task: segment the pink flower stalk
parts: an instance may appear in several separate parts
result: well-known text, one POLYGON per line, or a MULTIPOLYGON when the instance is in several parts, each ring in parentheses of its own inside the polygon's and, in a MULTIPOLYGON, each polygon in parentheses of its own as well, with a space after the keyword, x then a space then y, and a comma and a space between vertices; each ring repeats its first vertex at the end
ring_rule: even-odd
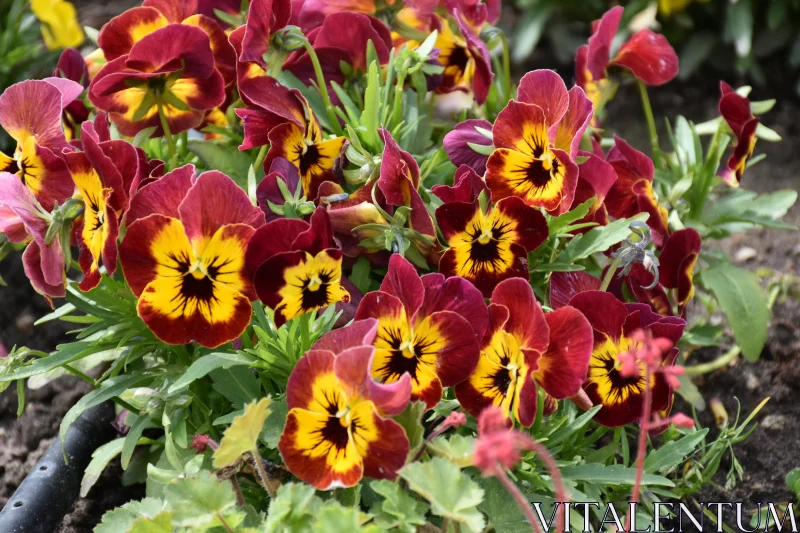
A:
MULTIPOLYGON (((510 427, 510 420, 503 411, 491 405, 483 410, 478 419, 478 437, 473 456, 473 463, 482 473, 484 477, 496 477, 522 510, 534 531, 541 533, 542 529, 527 499, 509 477, 506 471, 516 465, 521 458, 522 452, 528 450, 538 454, 550 473, 555 487, 555 501, 563 503, 569 502, 558 466, 546 447, 535 441, 528 435, 510 427)), ((556 522, 556 532, 564 532, 564 515, 559 513, 556 522)))

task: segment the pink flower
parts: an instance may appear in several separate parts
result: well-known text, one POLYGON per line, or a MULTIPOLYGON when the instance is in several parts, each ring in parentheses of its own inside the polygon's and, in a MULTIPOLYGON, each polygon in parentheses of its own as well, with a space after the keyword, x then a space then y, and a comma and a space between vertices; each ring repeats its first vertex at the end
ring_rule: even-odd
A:
POLYGON ((496 475, 499 468, 509 469, 518 463, 524 450, 530 449, 533 445, 531 438, 526 434, 510 428, 510 420, 501 409, 493 406, 484 409, 478 419, 478 438, 474 451, 473 462, 485 477, 496 475))

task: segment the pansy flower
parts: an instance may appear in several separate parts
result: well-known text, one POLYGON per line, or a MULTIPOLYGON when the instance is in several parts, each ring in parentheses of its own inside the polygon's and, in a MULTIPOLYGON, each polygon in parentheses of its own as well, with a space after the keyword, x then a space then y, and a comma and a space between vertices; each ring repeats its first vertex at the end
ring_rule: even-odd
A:
POLYGON ((477 417, 483 409, 492 405, 501 408, 523 426, 528 427, 534 422, 537 411, 537 383, 554 399, 570 398, 579 392, 586 377, 592 346, 592 330, 589 323, 577 309, 567 306, 548 314, 544 313, 526 279, 508 279, 499 284, 492 295, 489 311, 489 327, 483 339, 481 353, 477 367, 469 379, 455 387, 456 397, 467 412, 477 417))
POLYGON ((62 128, 62 114, 65 108, 77 98, 84 89, 80 84, 61 78, 49 78, 45 80, 27 80, 11 86, 0 95, 0 124, 17 144, 15 151, 9 155, 0 153, 0 171, 16 175, 33 194, 46 211, 52 210, 56 202, 61 203, 73 193, 73 185, 66 166, 60 155, 61 151, 70 148, 62 128))
POLYGON ((168 344, 184 344, 195 341, 207 347, 215 347, 237 338, 249 324, 252 310, 250 302, 255 296, 245 265, 246 246, 253 233, 264 224, 264 215, 231 179, 218 171, 205 172, 194 181, 194 167, 186 166, 175 170, 156 181, 142 187, 133 199, 126 217, 128 228, 120 247, 120 257, 124 275, 132 291, 138 298, 137 313, 157 337, 168 344))
POLYGON ((683 316, 688 304, 694 296, 693 271, 701 250, 701 236, 694 228, 688 228, 674 232, 666 242, 659 257, 659 281, 665 288, 675 289, 676 301, 679 315, 683 316))
POLYGON ((331 16, 340 13, 351 13, 369 15, 375 14, 376 10, 376 4, 375 0, 305 0, 301 2, 294 0, 296 8, 299 2, 300 7, 297 17, 297 23, 306 34, 312 30, 321 26, 331 16))
POLYGON ((98 45, 103 52, 106 60, 111 61, 121 56, 129 54, 136 43, 146 36, 171 24, 181 24, 198 27, 208 35, 215 66, 225 80, 226 86, 236 81, 236 56, 225 32, 214 18, 197 13, 198 6, 196 0, 146 0, 141 7, 134 7, 111 19, 102 29, 98 36, 98 45))
POLYGON ((460 33, 456 34, 450 27, 448 21, 438 17, 435 25, 438 32, 437 39, 434 46, 440 50, 438 60, 444 68, 442 83, 437 87, 437 92, 444 93, 456 91, 472 92, 477 105, 483 104, 487 98, 494 76, 491 67, 491 63, 488 47, 465 21, 460 13, 456 13, 455 17, 460 33))
POLYGON ((581 79, 581 70, 586 69, 591 82, 606 79, 606 70, 610 67, 620 67, 629 71, 638 79, 650 86, 660 86, 670 81, 678 75, 679 66, 677 54, 664 36, 646 28, 638 31, 622 44, 613 59, 610 56, 613 41, 619 27, 624 9, 620 6, 615 6, 606 12, 600 20, 593 25, 593 33, 587 44, 580 48, 577 55, 586 57, 578 67, 578 78, 581 79))
MULTIPOLYGON (((638 303, 623 304, 612 294, 602 291, 585 291, 574 296, 569 304, 580 311, 588 320, 594 332, 594 340, 588 376, 583 388, 593 404, 603 406, 593 419, 604 426, 615 427, 637 421, 641 418, 645 387, 650 387, 652 391, 652 411, 661 411, 669 407, 673 390, 660 371, 650 376, 650 383, 645 383, 644 371, 634 376, 625 376, 621 371, 622 362, 619 355, 639 348, 633 334, 638 330, 650 331, 655 338, 665 338, 675 344, 679 341, 685 326, 685 320, 675 317, 662 317, 651 310, 649 305, 638 303)), ((673 365, 678 353, 676 348, 663 355, 661 366, 673 365)))
POLYGON ((264 57, 269 48, 270 35, 287 25, 290 21, 292 10, 292 4, 290 0, 252 0, 249 5, 245 28, 242 38, 242 50, 239 59, 244 62, 254 62, 265 68, 266 64, 264 57))
POLYGON ((388 62, 392 45, 391 33, 387 26, 380 20, 374 17, 350 11, 329 14, 320 28, 313 36, 313 45, 315 50, 338 49, 346 52, 348 56, 346 62, 350 64, 354 71, 364 71, 368 68, 367 59, 367 52, 368 42, 372 41, 379 62, 382 66, 388 62), (347 31, 341 30, 347 27, 347 31))
POLYGON ((375 349, 371 345, 378 329, 377 320, 363 320, 326 334, 298 362, 289 378, 287 386, 287 405, 289 410, 278 447, 288 470, 303 481, 320 490, 355 486, 364 476, 377 479, 394 479, 408 456, 410 444, 403 428, 396 422, 387 418, 400 414, 408 403, 411 390, 410 378, 407 374, 392 384, 377 384, 370 375, 375 349))
POLYGON ((24 270, 34 289, 48 299, 65 296, 65 260, 61 241, 58 237, 48 243, 46 237, 50 222, 47 211, 41 206, 31 190, 15 175, 5 172, 0 172, 0 233, 5 235, 10 243, 28 243, 22 256, 24 270))
POLYGON ((342 284, 342 255, 334 240, 329 218, 324 209, 318 208, 311 217, 310 223, 296 219, 279 219, 270 222, 255 232, 248 245, 245 260, 248 271, 253 281, 258 298, 274 311, 275 325, 280 326, 289 320, 315 310, 324 308, 337 303, 350 301, 349 293, 342 284))
POLYGON ((512 100, 498 116, 493 129, 494 150, 487 163, 486 181, 496 201, 511 196, 521 197, 528 205, 543 208, 556 215, 567 211, 572 205, 578 178, 578 168, 574 161, 581 137, 592 117, 592 104, 578 86, 568 91, 559 76, 552 71, 538 70, 527 74, 520 82, 519 101, 512 100))
MULTIPOLYGON (((618 178, 614 167, 605 160, 602 154, 579 152, 579 156, 587 159, 579 165, 579 175, 573 205, 579 205, 589 200, 594 200, 587 215, 576 223, 595 223, 599 225, 608 225, 608 213, 605 203, 605 198, 618 178)), ((589 231, 588 227, 577 232, 589 231)))
POLYGON ((516 277, 528 279, 527 253, 534 250, 547 240, 548 230, 545 218, 538 210, 525 204, 520 198, 511 197, 500 200, 487 212, 482 211, 478 197, 484 184, 472 169, 462 165, 457 172, 454 187, 435 186, 432 192, 446 202, 436 210, 436 218, 441 232, 449 246, 440 260, 440 272, 448 276, 460 276, 469 280, 488 298, 498 283, 507 278, 516 277))
POLYGON ((155 126, 154 136, 164 135, 158 109, 161 107, 171 133, 176 134, 198 126, 203 122, 206 112, 223 104, 225 97, 225 81, 215 66, 209 37, 202 29, 187 24, 171 24, 146 35, 134 43, 128 53, 108 62, 93 79, 89 88, 89 99, 97 108, 109 113, 109 117, 123 135, 134 136, 143 129, 155 126))
POLYGON ((662 246, 669 234, 667 223, 668 212, 664 207, 659 205, 653 190, 654 170, 654 165, 651 159, 643 153, 635 149, 622 139, 615 136, 615 145, 608 154, 607 160, 615 170, 617 178, 605 198, 605 205, 610 215, 616 218, 629 218, 643 212, 650 214, 647 223, 652 231, 652 240, 658 247, 662 246))
POLYGON ((492 26, 499 20, 501 9, 501 0, 445 0, 444 4, 449 14, 455 18, 459 13, 465 22, 478 34, 486 22, 492 26))
MULTIPOLYGON (((335 161, 341 155, 346 139, 342 136, 329 139, 324 139, 319 123, 304 101, 309 117, 307 121, 304 114, 301 125, 294 121, 285 122, 272 128, 269 133, 270 148, 264 163, 265 172, 269 169, 273 161, 277 158, 285 158, 294 164, 299 171, 302 185, 305 196, 310 199, 316 198, 319 187, 322 182, 335 180, 333 172, 335 161)), ((248 83, 256 83, 256 79, 248 83)))
POLYGON ((235 110, 237 115, 241 118, 244 131, 244 140, 238 149, 246 150, 270 144, 269 134, 276 126, 290 122, 305 132, 306 126, 306 116, 307 102, 298 90, 288 88, 272 77, 263 75, 239 81, 239 94, 246 106, 235 110))
MULTIPOLYGON (((86 63, 78 50, 71 48, 63 50, 53 75, 55 76, 73 81, 81 85, 82 87, 87 88, 90 82, 88 69, 86 63)), ((62 116, 65 135, 68 141, 75 138, 77 130, 84 121, 88 120, 90 112, 83 101, 77 98, 72 102, 65 106, 62 116)))
POLYGON ((731 86, 724 82, 720 82, 721 98, 719 102, 719 111, 737 139, 733 154, 728 160, 726 167, 720 171, 719 176, 729 185, 734 186, 738 185, 747 166, 747 162, 752 155, 756 144, 756 131, 760 120, 752 114, 749 100, 735 92, 731 86))
POLYGON ((486 171, 488 156, 476 151, 472 146, 484 146, 491 150, 492 144, 491 134, 493 125, 484 119, 470 119, 458 124, 444 136, 443 146, 451 162, 457 167, 466 165, 473 169, 478 175, 483 176, 486 171))
POLYGON ((300 179, 297 168, 289 161, 283 158, 276 158, 270 166, 269 172, 259 183, 256 190, 256 196, 259 207, 264 211, 267 222, 281 218, 281 214, 275 212, 272 208, 279 208, 286 205, 287 201, 283 191, 287 191, 293 198, 297 195, 300 184, 300 179), (283 187, 278 182, 279 180, 283 182, 283 187))
POLYGON ((373 377, 384 384, 399 381, 406 373, 412 377, 412 400, 424 401, 430 410, 442 399, 443 388, 453 386, 467 379, 477 364, 479 353, 479 342, 488 326, 488 317, 481 293, 465 279, 456 277, 446 279, 440 274, 429 274, 420 278, 414 266, 399 254, 392 254, 387 274, 382 283, 380 290, 366 294, 361 301, 355 316, 356 320, 371 318, 378 319, 378 332, 373 342, 376 350, 372 368, 373 377))

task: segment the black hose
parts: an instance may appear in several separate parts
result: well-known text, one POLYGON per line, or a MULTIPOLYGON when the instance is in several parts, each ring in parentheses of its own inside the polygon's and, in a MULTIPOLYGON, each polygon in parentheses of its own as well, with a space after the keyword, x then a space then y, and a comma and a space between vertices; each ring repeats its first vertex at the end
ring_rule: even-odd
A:
POLYGON ((61 443, 58 437, 16 490, 0 513, 0 533, 53 533, 79 496, 81 482, 85 469, 90 462, 92 453, 100 446, 111 440, 116 434, 111 424, 115 415, 113 403, 107 402, 87 410, 72 424, 67 433, 64 448, 69 459, 68 465, 64 461, 61 443))

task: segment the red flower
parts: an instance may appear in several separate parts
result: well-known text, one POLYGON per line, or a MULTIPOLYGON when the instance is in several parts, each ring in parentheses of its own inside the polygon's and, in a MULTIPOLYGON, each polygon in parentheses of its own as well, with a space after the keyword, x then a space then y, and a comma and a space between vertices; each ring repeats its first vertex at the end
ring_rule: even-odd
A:
MULTIPOLYGON (((641 416, 645 386, 652 388, 653 411, 663 411, 671 405, 672 389, 662 373, 651 375, 650 383, 646 383, 641 375, 627 377, 621 372, 623 362, 619 355, 641 347, 632 334, 641 329, 651 332, 654 337, 667 339, 676 345, 683 332, 685 321, 676 317, 663 317, 653 312, 648 305, 635 303, 624 304, 608 292, 589 290, 575 295, 568 303, 586 317, 594 331, 594 340, 588 376, 582 387, 594 404, 603 406, 593 419, 603 425, 614 427, 637 421, 641 416)), ((676 348, 662 355, 660 366, 673 365, 678 353, 676 348)))
POLYGON ((590 324, 577 309, 568 306, 544 315, 528 281, 515 278, 501 282, 494 291, 489 308, 489 328, 484 336, 481 354, 476 370, 466 381, 456 386, 456 396, 464 409, 476 417, 486 408, 493 405, 512 415, 522 425, 528 427, 534 422, 537 410, 537 383, 551 396, 557 399, 569 398, 577 394, 586 378, 591 351, 592 333, 590 324))
POLYGON ((89 87, 89 98, 95 106, 109 113, 109 117, 123 135, 131 136, 148 127, 156 127, 154 135, 163 135, 158 109, 161 105, 172 134, 179 133, 198 126, 203 122, 207 111, 221 105, 225 99, 225 81, 215 65, 209 37, 202 29, 184 24, 170 24, 147 35, 132 45, 129 52, 110 61, 98 72, 89 87))
POLYGON ((578 86, 569 91, 556 73, 544 69, 527 73, 520 82, 519 93, 520 101, 511 101, 498 116, 493 129, 494 151, 488 160, 486 181, 496 201, 511 196, 521 197, 528 205, 544 208, 555 215, 565 212, 572 206, 578 179, 578 169, 574 161, 581 138, 592 117, 592 104, 578 86))
POLYGON ((658 204, 653 189, 654 165, 651 159, 643 153, 635 149, 622 139, 615 136, 615 145, 608 154, 607 160, 615 170, 617 178, 605 198, 605 204, 609 214, 616 218, 630 218, 639 213, 644 212, 650 215, 646 222, 652 231, 652 240, 659 247, 663 245, 669 235, 667 223, 667 210, 658 204))
POLYGON ((408 372, 412 381, 412 400, 422 400, 430 410, 441 400, 443 388, 453 386, 465 380, 474 370, 479 354, 479 343, 488 325, 488 316, 482 295, 467 280, 456 277, 445 280, 441 274, 429 274, 420 278, 412 264, 397 253, 390 258, 388 271, 379 291, 368 293, 362 299, 355 316, 356 320, 371 318, 378 319, 378 332, 373 342, 376 350, 371 374, 382 383, 393 383, 408 372))
POLYGON ((289 378, 287 386, 287 403, 289 411, 278 447, 287 468, 300 479, 320 490, 354 486, 365 476, 377 479, 395 479, 397 470, 404 466, 409 450, 409 442, 403 429, 399 424, 387 418, 402 413, 409 400, 411 385, 408 374, 391 384, 378 384, 370 376, 375 350, 371 345, 378 329, 377 320, 362 320, 327 334, 298 362, 289 378))
POLYGON ((247 270, 253 280, 256 293, 261 301, 274 310, 275 324, 279 326, 297 316, 341 302, 350 302, 350 295, 341 283, 342 279, 341 250, 336 247, 328 215, 323 208, 318 208, 311 217, 310 223, 296 219, 280 219, 271 221, 255 232, 248 244, 245 259, 247 270))
POLYGON ((160 179, 141 188, 132 200, 126 217, 128 229, 120 247, 120 258, 125 278, 134 294, 138 297, 137 313, 157 337, 168 344, 185 344, 193 340, 207 347, 216 347, 237 338, 249 324, 252 311, 250 302, 256 297, 245 267, 245 253, 248 241, 255 231, 264 224, 264 215, 229 177, 217 171, 207 171, 194 180, 194 167, 187 166, 174 170, 160 179))
POLYGON ((753 153, 756 142, 756 130, 760 120, 752 114, 749 100, 735 92, 731 86, 724 82, 720 82, 721 96, 719 103, 719 111, 736 138, 736 144, 733 153, 729 159, 726 167, 720 171, 719 175, 728 185, 738 186, 749 159, 753 153))
POLYGON ((461 13, 455 12, 454 16, 459 29, 460 35, 453 32, 447 20, 434 16, 434 28, 439 32, 434 46, 440 50, 438 60, 444 68, 442 83, 437 87, 437 92, 446 93, 456 91, 473 92, 475 101, 480 105, 484 103, 489 93, 494 76, 491 66, 491 60, 488 48, 475 31, 465 20, 461 13))
POLYGON ((493 126, 490 122, 480 119, 471 119, 457 124, 450 132, 445 135, 443 142, 444 147, 452 163, 458 167, 466 165, 473 169, 480 176, 485 175, 488 156, 475 151, 469 144, 492 147, 492 138, 480 132, 479 128, 490 134, 493 126))
POLYGON ((679 315, 683 316, 687 305, 694 295, 693 274, 694 267, 698 259, 701 247, 701 236, 695 229, 689 228, 677 231, 670 236, 663 248, 659 258, 659 275, 660 283, 666 288, 676 290, 676 301, 679 315))
POLYGON ((640 30, 623 43, 615 57, 610 59, 610 50, 624 10, 621 6, 615 6, 605 13, 601 19, 592 26, 594 30, 587 45, 582 46, 578 53, 580 59, 576 75, 579 80, 589 78, 590 83, 605 79, 607 68, 615 66, 627 69, 637 78, 648 85, 655 86, 665 84, 677 76, 679 67, 677 54, 664 36, 647 29, 640 30))
POLYGON ((435 210, 441 232, 449 246, 440 260, 440 272, 448 276, 460 276, 470 280, 487 298, 501 281, 514 277, 528 279, 527 253, 539 247, 548 237, 547 223, 543 215, 532 207, 528 206, 519 198, 511 197, 498 201, 491 210, 483 213, 477 196, 486 186, 472 169, 462 165, 456 173, 455 187, 435 186, 432 192, 446 203, 435 210))
POLYGON ((245 62, 254 62, 266 69, 266 63, 263 56, 268 51, 270 37, 273 33, 287 25, 290 21, 292 10, 291 0, 251 0, 249 8, 242 43, 242 50, 239 60, 245 62))

